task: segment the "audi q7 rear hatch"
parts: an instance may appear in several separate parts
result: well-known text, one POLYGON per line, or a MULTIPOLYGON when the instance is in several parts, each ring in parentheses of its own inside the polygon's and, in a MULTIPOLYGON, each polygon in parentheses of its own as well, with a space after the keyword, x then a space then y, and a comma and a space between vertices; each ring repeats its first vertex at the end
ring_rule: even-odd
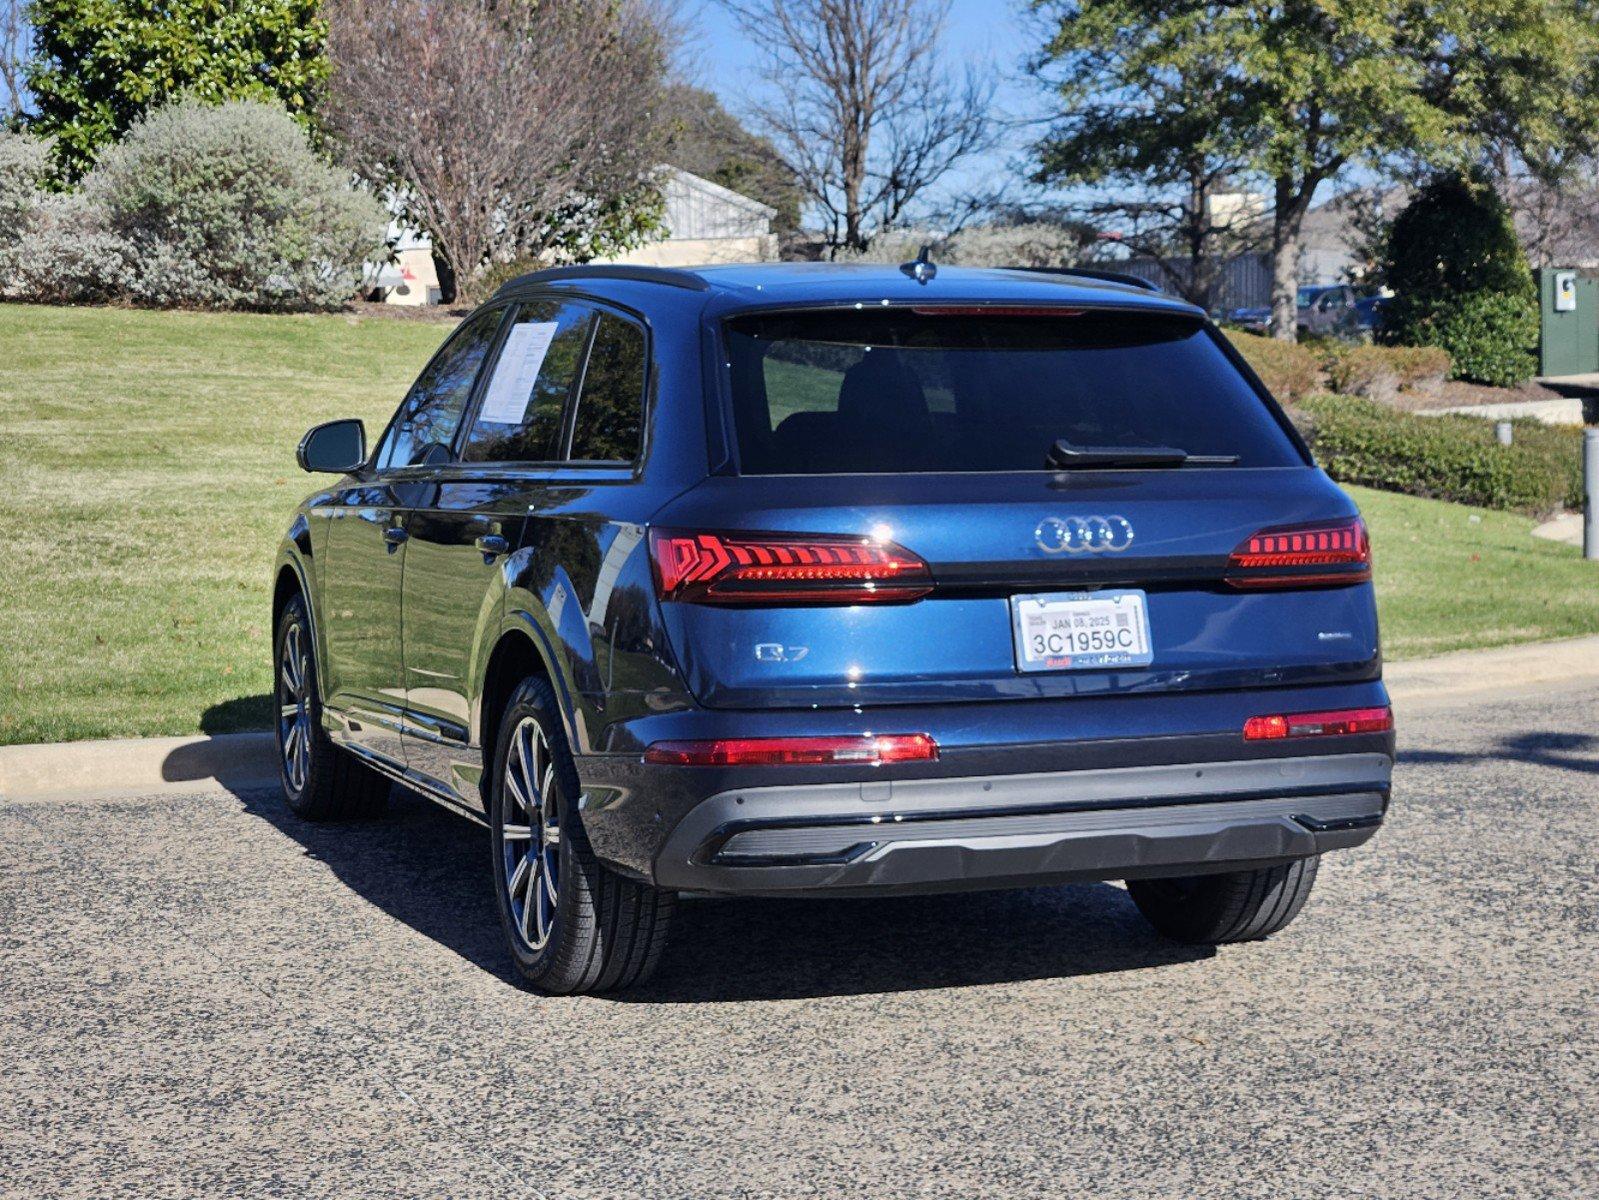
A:
POLYGON ((695 696, 711 707, 846 705, 1236 687, 1368 677, 1376 670, 1377 642, 1365 532, 1348 500, 1310 463, 1280 413, 1243 376, 1211 327, 1185 314, 1088 308, 928 305, 754 313, 724 325, 728 421, 737 472, 713 476, 658 513, 650 536, 656 580, 673 646, 695 696))

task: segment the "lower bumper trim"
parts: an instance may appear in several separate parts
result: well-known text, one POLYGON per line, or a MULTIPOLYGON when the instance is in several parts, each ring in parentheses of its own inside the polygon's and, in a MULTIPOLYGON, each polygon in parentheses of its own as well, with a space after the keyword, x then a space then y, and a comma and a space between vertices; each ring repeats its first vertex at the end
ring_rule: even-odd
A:
MULTIPOLYGON (((1023 806, 955 804, 916 811, 846 802, 826 788, 747 789, 709 798, 677 827, 655 865, 659 886, 728 893, 782 894, 922 891, 1213 872, 1285 861, 1359 844, 1372 836, 1386 812, 1391 764, 1384 756, 1352 755, 1316 761, 1297 771, 1292 762, 1204 764, 1182 769, 1192 790, 1214 781, 1255 786, 1244 792, 1143 796, 1129 786, 1114 800, 1102 795, 1105 773, 1064 773, 1051 781, 1054 802, 1023 806)), ((997 792, 996 780, 973 780, 967 797, 997 792)), ((1134 783, 1143 769, 1129 768, 1117 784, 1134 783)), ((1036 793, 1043 781, 1033 776, 1026 785, 1036 793)))

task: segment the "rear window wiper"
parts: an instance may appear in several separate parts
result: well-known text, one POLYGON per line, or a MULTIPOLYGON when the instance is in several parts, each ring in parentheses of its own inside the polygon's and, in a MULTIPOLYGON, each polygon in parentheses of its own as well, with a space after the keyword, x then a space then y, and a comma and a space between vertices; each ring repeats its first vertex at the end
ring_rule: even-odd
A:
POLYGON ((1171 468, 1190 466, 1235 466, 1239 460, 1237 455, 1192 455, 1179 448, 1158 446, 1146 447, 1078 446, 1061 438, 1053 444, 1046 457, 1045 468, 1060 470, 1171 468))

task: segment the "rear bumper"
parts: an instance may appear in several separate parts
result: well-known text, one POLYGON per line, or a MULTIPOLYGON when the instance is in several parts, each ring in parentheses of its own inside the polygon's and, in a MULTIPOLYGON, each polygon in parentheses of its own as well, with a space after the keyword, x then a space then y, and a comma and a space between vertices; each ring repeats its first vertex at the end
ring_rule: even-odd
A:
POLYGON ((883 893, 1017 886, 1076 880, 1195 874, 1277 862, 1358 844, 1370 837, 1387 807, 1394 750, 1393 732, 1341 737, 1244 741, 1245 720, 1257 714, 1377 706, 1389 702, 1380 680, 1329 686, 1192 694, 1156 693, 1023 702, 864 708, 852 711, 769 710, 732 713, 695 708, 653 714, 614 727, 609 752, 577 755, 584 828, 600 859, 629 876, 665 887, 733 894, 883 893), (689 767, 646 764, 642 749, 655 740, 868 732, 926 732, 939 743, 938 760, 881 766, 689 767))
POLYGON ((659 887, 730 894, 892 894, 1166 875, 1188 875, 1262 866, 1360 844, 1371 837, 1387 812, 1392 762, 1388 753, 1349 754, 1025 774, 901 780, 888 784, 802 784, 729 789, 699 802, 666 834, 649 872, 659 887))

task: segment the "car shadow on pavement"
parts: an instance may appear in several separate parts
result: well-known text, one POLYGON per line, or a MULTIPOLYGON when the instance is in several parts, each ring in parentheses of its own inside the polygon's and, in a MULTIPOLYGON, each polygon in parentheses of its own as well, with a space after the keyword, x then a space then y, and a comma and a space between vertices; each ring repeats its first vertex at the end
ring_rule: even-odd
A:
POLYGON ((1484 761, 1515 761, 1562 770, 1599 775, 1599 735, 1551 731, 1532 730, 1503 737, 1490 752, 1476 753, 1407 749, 1398 754, 1399 763, 1448 765, 1484 761))
MULTIPOLYGON (((633 1003, 694 1003, 852 995, 979 985, 1143 969, 1207 958, 1215 951, 1171 943, 1153 934, 1122 889, 1104 883, 1061 887, 862 900, 772 900, 687 898, 678 907, 675 931, 655 980, 612 999, 633 1003)), ((490 884, 488 832, 398 787, 383 818, 356 824, 315 824, 293 817, 277 792, 236 792, 245 809, 299 843, 306 852, 369 903, 497 977, 513 983, 490 884)))
POLYGON ((1154 935, 1122 889, 1103 883, 1058 887, 875 899, 821 900, 691 899, 680 905, 678 923, 658 976, 650 983, 616 998, 629 1003, 694 1003, 858 995, 993 984, 1138 970, 1211 957, 1213 949, 1178 945, 1154 935))
POLYGON ((280 790, 235 792, 245 810, 300 844, 308 858, 321 863, 356 894, 385 913, 496 976, 515 981, 502 944, 490 881, 488 831, 402 788, 395 787, 384 815, 366 821, 317 823, 297 818, 287 807, 280 790))
POLYGON ((202 712, 199 723, 201 731, 208 734, 215 734, 250 731, 271 730, 273 726, 273 696, 267 692, 252 695, 241 696, 209 706, 202 712))

